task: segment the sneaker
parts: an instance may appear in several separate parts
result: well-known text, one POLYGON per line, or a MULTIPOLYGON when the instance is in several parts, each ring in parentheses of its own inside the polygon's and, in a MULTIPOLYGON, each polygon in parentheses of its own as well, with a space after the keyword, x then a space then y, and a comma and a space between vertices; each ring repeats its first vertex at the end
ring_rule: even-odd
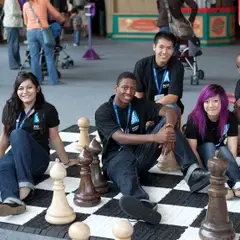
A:
POLYGON ((26 207, 25 205, 21 205, 16 203, 0 203, 0 216, 2 217, 12 215, 18 215, 24 213, 26 211, 26 207))
POLYGON ((152 211, 157 211, 158 207, 157 203, 153 203, 146 199, 142 199, 140 200, 143 205, 148 208, 154 210, 152 211))
POLYGON ((78 47, 80 45, 75 43, 73 45, 74 47, 78 47))
POLYGON ((192 173, 188 181, 188 184, 192 193, 197 192, 201 190, 210 184, 210 174, 207 170, 200 168, 196 168, 192 173))
POLYGON ((151 204, 152 203, 145 201, 147 200, 142 201, 135 198, 136 197, 128 196, 124 196, 120 199, 119 203, 122 210, 124 212, 132 218, 139 220, 143 220, 144 221, 151 224, 159 224, 161 220, 161 216, 160 213, 152 209, 155 208, 149 204, 151 204))

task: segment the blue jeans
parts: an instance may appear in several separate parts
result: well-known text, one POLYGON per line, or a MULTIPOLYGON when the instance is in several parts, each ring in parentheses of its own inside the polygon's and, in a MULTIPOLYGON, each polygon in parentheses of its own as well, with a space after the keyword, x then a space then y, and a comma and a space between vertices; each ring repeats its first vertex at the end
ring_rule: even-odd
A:
POLYGON ((20 56, 20 51, 19 53, 20 47, 20 32, 19 34, 20 28, 13 28, 7 27, 6 29, 7 33, 8 51, 9 65, 10 69, 16 69, 20 68, 21 61, 20 56))
POLYGON ((19 129, 17 130, 13 130, 10 136, 9 141, 10 139, 11 150, 4 155, 0 160, 0 189, 1 199, 3 202, 7 202, 11 201, 22 204, 19 198, 19 188, 24 187, 34 189, 35 180, 43 175, 47 168, 49 164, 50 159, 48 153, 31 137, 29 133, 23 130, 19 129))
POLYGON ((218 148, 212 143, 206 143, 198 147, 198 152, 201 159, 202 160, 205 167, 208 168, 208 160, 214 157, 215 155, 215 151, 218 149, 222 155, 222 158, 227 160, 228 162, 228 168, 226 172, 227 177, 228 175, 229 180, 228 182, 230 187, 233 187, 236 183, 240 181, 240 171, 236 162, 232 154, 226 146, 222 146, 218 148))
POLYGON ((105 34, 105 11, 103 10, 99 10, 99 32, 100 36, 104 36, 105 34))
MULTIPOLYGON (((137 146, 134 152, 127 148, 124 148, 120 151, 111 155, 111 156, 107 158, 108 161, 104 164, 103 169, 106 172, 110 179, 112 181, 117 185, 123 195, 128 195, 133 196, 139 199, 149 199, 148 195, 141 186, 139 181, 139 177, 144 178, 148 172, 149 169, 155 164, 157 159, 161 155, 161 150, 158 143, 153 142, 153 143, 142 144, 137 146)), ((180 166, 184 176, 190 176, 193 171, 198 167, 197 160, 188 143, 185 138, 180 131, 176 128, 176 142, 174 151, 176 159, 180 166)), ((165 123, 165 118, 163 118, 156 126, 151 133, 156 133, 162 128, 165 123)))
POLYGON ((44 44, 43 36, 41 30, 42 29, 35 29, 31 30, 27 30, 27 39, 28 41, 31 60, 31 67, 33 74, 37 77, 39 82, 41 83, 43 81, 43 77, 40 64, 40 53, 41 47, 43 48, 45 56, 48 71, 49 79, 49 80, 52 85, 60 83, 59 82, 59 81, 54 59, 53 52, 54 54, 54 49, 53 47, 49 47, 44 44))
POLYGON ((74 43, 78 45, 80 44, 81 31, 79 30, 74 30, 74 43))
POLYGON ((168 25, 164 26, 160 26, 160 31, 165 31, 170 32, 170 29, 168 25))

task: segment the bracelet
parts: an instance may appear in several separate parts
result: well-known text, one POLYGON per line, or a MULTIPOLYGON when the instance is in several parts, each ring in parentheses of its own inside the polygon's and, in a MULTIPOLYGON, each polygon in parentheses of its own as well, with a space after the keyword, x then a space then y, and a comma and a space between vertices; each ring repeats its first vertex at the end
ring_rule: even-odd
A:
POLYGON ((66 166, 70 163, 70 159, 67 163, 62 163, 66 166))

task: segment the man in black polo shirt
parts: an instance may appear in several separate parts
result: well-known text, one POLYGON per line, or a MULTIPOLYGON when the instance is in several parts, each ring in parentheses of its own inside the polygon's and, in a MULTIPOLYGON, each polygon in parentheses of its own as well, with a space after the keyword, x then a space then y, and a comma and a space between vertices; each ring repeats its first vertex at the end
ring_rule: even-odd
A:
POLYGON ((115 88, 116 94, 111 97, 109 101, 101 105, 97 110, 95 114, 96 125, 103 147, 102 159, 103 165, 103 170, 108 176, 118 187, 124 196, 120 200, 120 205, 123 211, 132 217, 154 224, 160 223, 161 215, 156 210, 156 204, 149 202, 149 196, 140 185, 140 181, 144 179, 150 168, 155 164, 158 157, 162 150, 168 152, 174 150, 175 156, 177 161, 181 167, 184 177, 192 192, 198 191, 209 184, 209 175, 207 171, 199 168, 198 162, 196 158, 182 134, 175 126, 177 121, 177 115, 173 109, 153 102, 145 99, 139 99, 134 96, 136 92, 136 79, 133 73, 129 72, 125 72, 119 75, 115 88), (156 124, 155 128, 149 133, 146 132, 146 122, 153 120, 156 124))
POLYGON ((155 55, 144 58, 138 61, 135 66, 134 73, 137 79, 137 88, 136 97, 141 98, 145 97, 146 98, 157 103, 164 104, 162 105, 176 104, 180 107, 182 114, 184 107, 180 100, 182 97, 183 90, 184 68, 181 62, 173 55, 174 49, 176 43, 176 39, 174 35, 170 32, 161 31, 155 35, 154 39, 153 50, 155 53, 155 55))

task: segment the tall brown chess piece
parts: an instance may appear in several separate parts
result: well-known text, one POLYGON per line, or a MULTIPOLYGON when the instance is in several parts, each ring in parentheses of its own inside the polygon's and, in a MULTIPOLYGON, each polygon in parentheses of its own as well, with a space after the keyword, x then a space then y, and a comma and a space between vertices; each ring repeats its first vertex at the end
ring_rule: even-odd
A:
POLYGON ((108 183, 105 179, 101 171, 99 158, 98 156, 100 153, 102 149, 100 143, 98 142, 97 141, 95 137, 90 143, 89 146, 89 151, 91 152, 93 159, 93 161, 91 165, 91 169, 92 181, 95 188, 98 193, 102 194, 107 192, 109 188, 108 183))
POLYGON ((199 231, 199 236, 201 240, 233 240, 235 237, 235 232, 232 223, 229 219, 226 200, 227 189, 225 188, 226 176, 225 174, 228 166, 227 160, 222 160, 220 154, 217 150, 214 158, 208 161, 208 167, 211 173, 210 180, 210 186, 208 191, 209 197, 208 209, 205 220, 202 222, 201 227, 199 231))
POLYGON ((92 164, 93 159, 91 153, 84 147, 82 151, 79 156, 80 160, 81 169, 80 172, 80 177, 81 177, 79 189, 76 192, 74 198, 74 202, 77 206, 84 207, 91 207, 95 206, 99 203, 101 199, 99 193, 97 193, 92 182, 90 167, 91 162, 92 164))

